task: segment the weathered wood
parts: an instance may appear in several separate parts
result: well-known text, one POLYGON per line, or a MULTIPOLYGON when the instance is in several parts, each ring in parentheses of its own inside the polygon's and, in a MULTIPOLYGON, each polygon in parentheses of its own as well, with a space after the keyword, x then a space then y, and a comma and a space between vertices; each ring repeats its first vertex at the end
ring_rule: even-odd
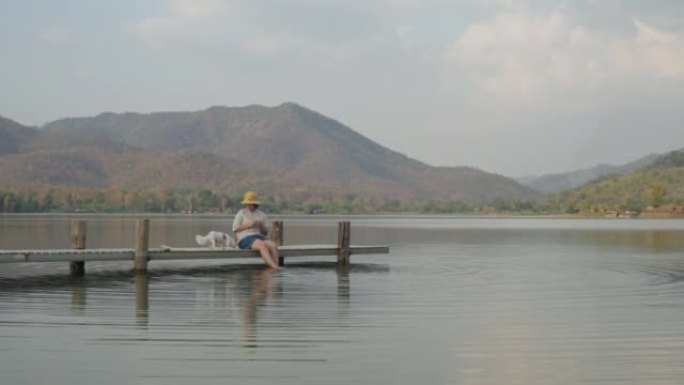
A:
POLYGON ((94 249, 76 250, 65 249, 61 250, 0 250, 0 263, 31 262, 60 262, 83 261, 112 261, 133 260, 134 253, 133 249, 94 249))
MULTIPOLYGON (((166 249, 150 249, 150 254, 149 258, 151 261, 160 260, 203 259, 231 259, 260 257, 258 252, 253 250, 228 249, 224 250, 213 250, 204 248, 174 248, 170 250, 166 249)), ((286 258, 295 257, 330 256, 337 256, 339 247, 335 245, 292 245, 279 247, 280 255, 286 258)), ((389 246, 354 246, 349 248, 350 253, 357 254, 385 254, 389 253, 389 246)))
MULTIPOLYGON (((72 273, 83 274, 85 261, 134 261, 134 270, 139 273, 145 273, 149 260, 177 260, 259 258, 259 252, 252 250, 229 249, 187 248, 177 248, 166 246, 149 249, 149 219, 139 219, 136 224, 135 248, 101 249, 85 249, 86 225, 84 221, 74 221, 72 228, 71 249, 57 250, 0 250, 0 263, 55 262, 74 262, 72 273)), ((279 245, 279 262, 282 266, 285 257, 333 256, 337 256, 338 266, 349 266, 350 254, 389 254, 389 246, 350 246, 350 222, 342 222, 338 223, 338 245, 311 245, 283 246, 284 233, 282 221, 275 221, 273 231, 273 237, 279 245)))
POLYGON ((283 222, 281 221, 274 221, 272 225, 272 239, 277 245, 282 246, 284 243, 284 233, 283 222))
MULTIPOLYGON (((86 236, 87 226, 85 221, 81 220, 73 220, 71 223, 71 233, 70 244, 71 248, 77 250, 81 250, 86 248, 86 236)), ((74 261, 70 261, 69 265, 70 267, 70 273, 75 276, 81 276, 85 274, 85 260, 76 260, 74 261)))
MULTIPOLYGON (((272 226, 272 230, 273 240, 280 248, 284 243, 284 229, 282 221, 274 221, 272 226)), ((284 264, 284 257, 280 254, 278 257, 278 265, 282 267, 284 264)))
POLYGON ((143 219, 138 219, 136 223, 136 233, 134 255, 134 271, 139 273, 147 271, 147 265, 149 257, 149 219, 145 218, 143 219))
POLYGON ((338 222, 338 242, 337 261, 338 265, 348 265, 350 261, 350 221, 338 222))
MULTIPOLYGON (((0 250, 0 263, 53 262, 87 261, 133 261, 135 256, 135 249, 121 249, 93 249, 73 250, 69 249, 47 250, 0 250)), ((230 249, 186 248, 162 248, 148 248, 148 260, 182 260, 255 258, 259 258, 259 252, 251 250, 230 249)), ((337 256, 339 248, 337 245, 290 245, 280 247, 280 255, 287 258, 292 257, 337 256)), ((349 246, 350 254, 389 254, 389 246, 349 246)))

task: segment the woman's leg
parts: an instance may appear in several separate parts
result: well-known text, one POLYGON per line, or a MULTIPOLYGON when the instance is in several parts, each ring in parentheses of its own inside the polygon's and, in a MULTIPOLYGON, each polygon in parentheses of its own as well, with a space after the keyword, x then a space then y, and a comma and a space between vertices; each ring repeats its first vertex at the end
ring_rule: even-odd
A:
POLYGON ((276 243, 270 240, 266 240, 265 242, 271 256, 276 264, 279 264, 279 252, 278 247, 276 243))
POLYGON ((267 265, 273 268, 279 269, 277 259, 275 263, 271 255, 269 249, 266 244, 264 240, 255 240, 252 244, 251 249, 259 251, 261 257, 267 265))

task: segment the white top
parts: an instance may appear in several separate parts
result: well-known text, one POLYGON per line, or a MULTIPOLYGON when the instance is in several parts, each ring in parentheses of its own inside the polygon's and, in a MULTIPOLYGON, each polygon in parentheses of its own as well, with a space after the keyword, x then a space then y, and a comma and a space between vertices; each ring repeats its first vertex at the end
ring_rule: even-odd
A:
MULTIPOLYGON (((252 212, 247 209, 242 209, 236 214, 232 228, 235 233, 235 229, 247 223, 255 221, 261 221, 268 229, 268 225, 267 218, 265 213, 258 209, 252 212)), ((238 242, 244 238, 253 235, 263 235, 255 224, 252 228, 240 232, 236 232, 237 240, 238 242)))

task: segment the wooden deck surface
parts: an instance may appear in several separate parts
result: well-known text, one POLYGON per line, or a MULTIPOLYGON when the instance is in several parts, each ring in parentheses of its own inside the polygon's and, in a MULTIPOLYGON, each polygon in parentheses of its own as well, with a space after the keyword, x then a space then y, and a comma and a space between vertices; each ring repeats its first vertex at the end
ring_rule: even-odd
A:
MULTIPOLYGON (((46 250, 42 249, 34 250, 0 250, 0 263, 64 262, 82 261, 86 262, 99 261, 134 261, 135 250, 131 248, 113 248, 111 249, 68 249, 46 250)), ((149 261, 160 260, 227 259, 260 257, 256 251, 227 248, 223 249, 163 247, 149 248, 149 261)), ((335 256, 340 248, 336 245, 289 245, 279 247, 281 257, 335 256)), ((350 246, 350 255, 371 254, 389 254, 389 246, 350 246)))

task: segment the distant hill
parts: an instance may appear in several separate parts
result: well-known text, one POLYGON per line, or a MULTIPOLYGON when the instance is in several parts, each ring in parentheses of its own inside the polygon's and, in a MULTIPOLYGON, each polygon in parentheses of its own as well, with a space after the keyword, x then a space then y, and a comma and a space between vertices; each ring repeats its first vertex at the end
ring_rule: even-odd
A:
POLYGON ((215 107, 193 112, 125 113, 104 113, 94 117, 61 119, 46 125, 39 130, 18 125, 0 133, 12 141, 0 155, 0 187, 37 183, 90 187, 112 186, 130 189, 204 189, 239 192, 249 188, 280 199, 305 200, 317 195, 321 199, 335 199, 353 194, 401 201, 420 200, 450 200, 468 202, 487 202, 499 198, 509 200, 532 200, 539 197, 538 193, 506 177, 467 167, 433 167, 382 146, 338 122, 294 103, 286 103, 276 107, 253 106, 233 108, 215 107))
POLYGON ((1 117, 0 118, 0 155, 16 153, 22 151, 22 146, 33 138, 38 134, 37 130, 33 128, 24 126, 11 120, 1 117))
POLYGON ((531 188, 546 194, 551 194, 581 186, 589 182, 611 175, 623 175, 635 172, 648 166, 661 155, 652 154, 622 165, 615 165, 601 164, 591 168, 583 169, 562 173, 550 174, 539 176, 532 176, 516 178, 517 181, 531 188))
POLYGON ((647 168, 652 169, 678 167, 684 167, 684 148, 679 150, 673 151, 657 157, 647 168))
POLYGON ((657 207, 665 205, 684 205, 684 150, 679 150, 655 157, 648 166, 639 171, 624 175, 617 175, 603 178, 574 189, 558 193, 550 198, 550 205, 557 207, 563 207, 570 211, 589 211, 593 209, 626 210, 641 211, 649 207, 657 207))

